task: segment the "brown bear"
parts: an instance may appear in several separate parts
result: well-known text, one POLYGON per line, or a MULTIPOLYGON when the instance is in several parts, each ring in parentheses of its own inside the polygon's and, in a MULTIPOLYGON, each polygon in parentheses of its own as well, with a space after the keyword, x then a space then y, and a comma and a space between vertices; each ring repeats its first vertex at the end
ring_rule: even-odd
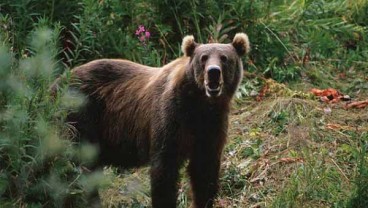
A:
POLYGON ((249 43, 247 35, 239 32, 234 38, 231 44, 199 44, 195 42, 193 36, 188 36, 183 39, 182 48, 183 56, 162 67, 157 68, 146 66, 125 60, 111 59, 96 60, 78 67, 72 70, 72 77, 77 78, 78 82, 71 85, 87 97, 86 104, 79 111, 68 116, 68 121, 72 123, 78 131, 81 137, 97 145, 99 149, 99 165, 112 165, 124 168, 135 167, 150 164, 152 208, 167 208, 176 207, 178 191, 178 182, 179 170, 185 161, 190 160, 187 169, 190 177, 193 196, 192 206, 197 208, 212 207, 218 188, 218 181, 221 157, 227 134, 230 102, 242 78, 243 67, 241 57, 249 51, 249 43))

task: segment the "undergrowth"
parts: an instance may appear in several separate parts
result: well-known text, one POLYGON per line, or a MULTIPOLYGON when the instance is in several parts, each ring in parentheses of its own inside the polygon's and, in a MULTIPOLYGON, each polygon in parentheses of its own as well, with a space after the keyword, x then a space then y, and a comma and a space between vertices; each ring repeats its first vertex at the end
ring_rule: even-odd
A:
POLYGON ((75 108, 83 101, 76 96, 70 103, 70 95, 66 92, 55 97, 50 94, 49 87, 55 78, 53 75, 59 66, 58 62, 53 61, 56 55, 55 46, 59 32, 57 28, 51 30, 39 25, 30 35, 27 45, 28 55, 18 59, 12 50, 4 44, 0 48, 1 71, 0 84, 0 96, 1 100, 0 109, 0 203, 1 207, 85 207, 89 203, 87 199, 94 190, 101 185, 108 182, 100 172, 89 173, 84 167, 92 161, 96 154, 95 148, 90 145, 75 146, 70 138, 71 129, 63 122, 67 112, 75 108))

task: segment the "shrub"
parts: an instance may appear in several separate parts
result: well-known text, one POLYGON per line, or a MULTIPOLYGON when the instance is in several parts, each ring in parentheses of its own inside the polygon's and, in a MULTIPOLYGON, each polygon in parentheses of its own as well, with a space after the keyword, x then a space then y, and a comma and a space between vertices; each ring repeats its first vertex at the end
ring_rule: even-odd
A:
POLYGON ((67 91, 56 97, 51 96, 48 89, 54 78, 53 73, 58 67, 58 63, 53 60, 57 54, 56 45, 60 28, 56 28, 52 31, 41 26, 32 33, 27 49, 30 53, 18 60, 4 43, 0 48, 0 101, 0 191, 1 195, 0 202, 1 206, 12 206, 21 207, 25 206, 50 207, 85 207, 87 202, 86 197, 102 183, 102 175, 98 172, 89 174, 83 167, 95 157, 94 148, 90 146, 76 145, 69 139, 70 128, 63 122, 67 111, 74 107, 69 102, 65 102, 68 96, 67 91))

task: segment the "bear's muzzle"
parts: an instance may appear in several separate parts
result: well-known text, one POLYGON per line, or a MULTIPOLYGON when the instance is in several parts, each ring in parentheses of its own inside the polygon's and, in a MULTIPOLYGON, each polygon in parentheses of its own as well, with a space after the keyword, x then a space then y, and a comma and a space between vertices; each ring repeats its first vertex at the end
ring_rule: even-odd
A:
POLYGON ((211 65, 207 67, 206 72, 205 81, 206 95, 210 97, 216 97, 220 95, 222 90, 222 82, 223 84, 222 77, 222 72, 221 67, 220 67, 217 65, 211 65))

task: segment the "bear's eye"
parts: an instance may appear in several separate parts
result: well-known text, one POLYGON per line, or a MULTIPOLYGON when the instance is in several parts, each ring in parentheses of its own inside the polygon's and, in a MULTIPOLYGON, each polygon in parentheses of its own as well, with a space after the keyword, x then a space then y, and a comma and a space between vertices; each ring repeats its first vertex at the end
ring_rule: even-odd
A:
POLYGON ((201 58, 201 62, 206 62, 208 60, 208 56, 206 55, 202 55, 201 58))
POLYGON ((222 62, 227 62, 228 61, 228 57, 225 55, 221 55, 220 58, 222 62))

